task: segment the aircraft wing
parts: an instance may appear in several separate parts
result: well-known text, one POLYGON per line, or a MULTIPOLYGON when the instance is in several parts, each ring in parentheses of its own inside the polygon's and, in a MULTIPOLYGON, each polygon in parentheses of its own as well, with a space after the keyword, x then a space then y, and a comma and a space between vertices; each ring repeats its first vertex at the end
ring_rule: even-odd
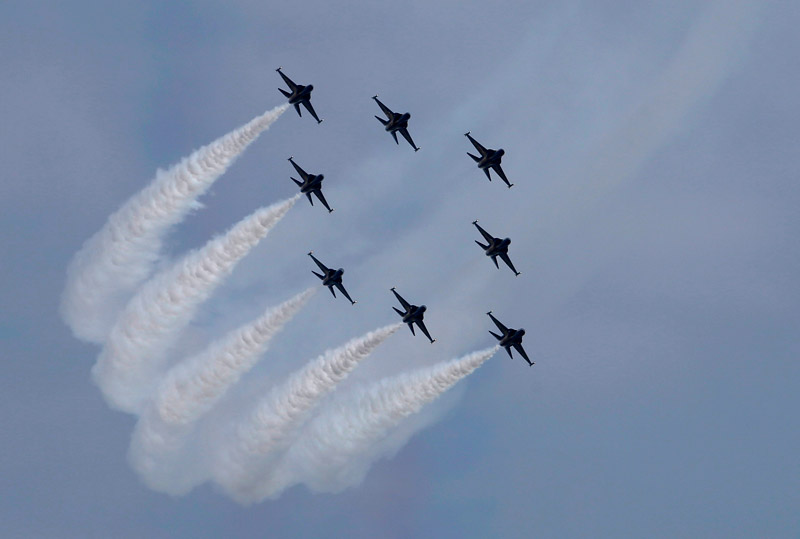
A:
POLYGON ((351 299, 351 298, 344 287, 342 283, 336 283, 335 285, 348 300, 353 304, 357 303, 351 299))
POLYGON ((519 273, 514 266, 510 259, 510 258, 507 253, 502 253, 499 255, 501 258, 505 263, 515 274, 515 275, 519 275, 519 273))
POLYGON ((378 96, 374 96, 373 99, 375 100, 389 120, 393 119, 394 115, 393 111, 384 105, 377 97, 378 96))
POLYGON ((411 307, 411 304, 409 303, 393 289, 392 290, 392 291, 398 300, 406 311, 411 307))
POLYGON ((292 160, 294 159, 290 157, 289 160, 297 172, 301 176, 304 181, 307 181, 308 177, 308 174, 298 165, 292 160))
POLYGON ((322 271, 327 274, 329 270, 329 268, 328 268, 315 257, 314 257, 312 253, 308 253, 309 255, 320 269, 322 271))
POLYGON ((471 142, 475 148, 481 155, 481 157, 485 157, 487 153, 487 150, 468 133, 466 135, 467 137, 471 142))
POLYGON ((516 351, 527 361, 529 365, 533 365, 534 362, 531 361, 527 355, 521 344, 515 344, 513 345, 516 351))
POLYGON ((505 326, 491 314, 491 310, 489 313, 487 313, 500 331, 505 335, 508 330, 509 329, 505 326))
POLYGON ((407 129, 404 128, 399 130, 401 134, 409 143, 417 152, 419 149, 415 144, 412 139, 407 129))
POLYGON ((429 340, 429 341, 434 342, 435 340, 436 339, 432 339, 423 321, 421 320, 415 322, 418 326, 422 332, 429 340))
POLYGON ((495 238, 490 234, 483 229, 478 225, 476 220, 476 222, 473 222, 473 223, 482 235, 485 240, 491 245, 494 241, 495 238))
POLYGON ((279 67, 277 71, 285 82, 293 92, 297 89, 297 84, 293 82, 290 78, 283 73, 279 67))
POLYGON ((310 100, 306 99, 307 100, 302 101, 302 103, 317 122, 318 123, 322 123, 322 120, 320 120, 311 103, 310 100))
POLYGON ((494 165, 492 168, 500 177, 507 185, 510 188, 513 184, 510 183, 507 178, 503 171, 501 166, 498 164, 499 165, 494 165))

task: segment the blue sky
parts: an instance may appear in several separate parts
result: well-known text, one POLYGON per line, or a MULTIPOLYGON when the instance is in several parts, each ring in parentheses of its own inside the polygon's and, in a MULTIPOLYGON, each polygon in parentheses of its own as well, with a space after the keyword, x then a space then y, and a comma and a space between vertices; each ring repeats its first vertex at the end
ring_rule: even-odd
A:
POLYGON ((798 8, 786 2, 759 7, 746 2, 594 3, 407 2, 391 6, 241 2, 108 5, 98 2, 0 5, 2 212, 0 350, 8 372, 0 381, 0 520, 7 536, 470 536, 796 536, 799 530, 798 320, 800 316, 798 217, 798 8), (312 284, 306 251, 345 269, 355 308, 320 293, 273 346, 269 364, 252 377, 283 374, 325 349, 392 319, 390 285, 430 307, 426 318, 437 345, 398 332, 352 382, 442 360, 491 344, 485 310, 527 330, 526 348, 537 363, 533 370, 498 354, 430 412, 442 420, 416 434, 394 457, 377 463, 360 486, 332 496, 295 487, 278 500, 243 509, 207 485, 179 499, 148 491, 125 461, 134 418, 109 410, 88 375, 98 350, 74 339, 56 314, 67 262, 79 247, 126 198, 148 183, 154 172, 280 102, 278 64, 298 82, 313 82, 320 126, 289 111, 245 154, 168 240, 171 255, 199 245, 257 207, 293 194, 286 156, 326 176, 326 196, 337 211, 329 216, 301 201, 200 314, 193 339, 208 339, 312 284), (523 276, 495 270, 473 243, 475 217, 490 231, 512 237, 511 256, 523 276), (468 157, 467 129, 488 146, 505 148, 504 167, 515 189, 487 182, 468 157), (373 118, 375 92, 391 108, 412 113, 410 128, 421 152, 394 143, 373 118))

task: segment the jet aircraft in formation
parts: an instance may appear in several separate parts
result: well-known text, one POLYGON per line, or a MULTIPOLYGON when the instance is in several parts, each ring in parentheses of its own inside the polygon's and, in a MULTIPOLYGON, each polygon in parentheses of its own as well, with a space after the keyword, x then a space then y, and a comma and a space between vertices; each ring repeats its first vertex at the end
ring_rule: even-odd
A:
POLYGON ((491 335, 495 337, 499 341, 498 344, 506 350, 509 356, 514 359, 510 348, 513 347, 528 363, 530 367, 534 364, 528 357, 522 346, 522 338, 525 334, 525 329, 518 329, 508 328, 504 325, 492 315, 492 310, 487 313, 502 334, 501 336, 489 330, 491 335))
POLYGON ((316 175, 307 173, 298 165, 293 160, 293 156, 288 159, 302 179, 302 182, 292 177, 289 178, 300 188, 301 193, 305 194, 313 207, 312 193, 316 196, 329 212, 335 211, 330 208, 321 190, 322 181, 324 180, 324 175, 320 174, 316 175))
POLYGON ((322 123, 323 120, 319 119, 310 101, 311 93, 314 89, 313 85, 299 85, 295 83, 287 76, 282 71, 282 67, 275 69, 290 88, 289 92, 279 88, 280 92, 289 99, 289 103, 293 105, 299 116, 302 116, 300 105, 304 105, 307 110, 318 123, 322 123))
MULTIPOLYGON (((468 133, 464 133, 481 156, 467 152, 491 182, 490 170, 494 170, 510 189, 511 185, 501 167, 502 158, 505 153, 503 149, 487 149, 478 142, 468 133)), ((375 116, 398 144, 397 132, 401 134, 416 152, 420 149, 413 141, 408 131, 408 122, 411 116, 408 112, 401 114, 393 111, 383 104, 376 94, 373 98, 386 116, 386 120, 375 116)), ((488 315, 501 333, 489 332, 513 359, 512 346, 531 366, 535 363, 530 360, 522 346, 522 338, 525 334, 525 329, 508 328, 493 316, 490 310, 488 315)), ((310 101, 313 85, 298 85, 285 75, 279 66, 277 71, 288 86, 291 91, 279 90, 295 108, 298 115, 302 116, 299 105, 303 105, 317 122, 321 123, 310 101)), ((413 305, 408 302, 392 286, 391 290, 404 309, 402 310, 392 307, 415 336, 414 323, 432 343, 436 341, 430 335, 423 321, 426 305, 413 305)), ((476 219, 474 224, 487 243, 476 242, 499 269, 497 257, 501 258, 516 275, 521 275, 515 268, 508 255, 509 238, 502 239, 493 236, 480 227, 476 219)), ((290 161, 302 180, 292 179, 313 206, 312 193, 316 196, 329 212, 334 211, 329 206, 322 193, 321 186, 324 176, 308 174, 289 157, 290 161)), ((334 285, 353 304, 357 303, 348 294, 342 283, 343 268, 334 270, 326 266, 315 257, 312 250, 308 254, 323 273, 312 271, 332 293, 335 298, 334 285)))
POLYGON ((339 289, 342 294, 354 305, 356 301, 352 300, 343 285, 342 280, 342 276, 345 271, 341 268, 334 270, 327 267, 315 257, 314 258, 312 250, 308 254, 316 264, 322 272, 322 275, 312 270, 312 273, 322 280, 322 284, 327 287, 335 298, 336 296, 333 286, 339 289))
POLYGON ((469 130, 465 135, 471 142, 476 149, 480 153, 480 157, 467 152, 467 153, 477 164, 480 169, 484 171, 490 182, 491 180, 490 169, 494 170, 498 175, 506 184, 510 188, 515 184, 509 182, 502 169, 501 164, 502 157, 506 152, 502 149, 495 150, 485 148, 471 136, 469 130))
POLYGON ((414 149, 416 153, 420 148, 415 145, 408 131, 408 121, 411 116, 408 112, 401 114, 393 111, 387 107, 378 99, 378 95, 374 95, 373 98, 387 117, 387 121, 377 116, 374 117, 384 126, 386 131, 392 135, 396 143, 399 144, 397 136, 398 131, 407 141, 414 149))
POLYGON ((425 311, 428 308, 424 305, 419 306, 410 304, 401 296, 397 293, 395 287, 392 287, 391 290, 403 307, 404 311, 402 311, 394 307, 395 312, 402 317, 402 321, 408 325, 413 335, 415 335, 413 324, 416 324, 423 333, 430 341, 432 344, 436 339, 432 339, 423 321, 425 311))
POLYGON ((495 264, 495 266, 499 269, 497 258, 499 256, 514 273, 517 276, 521 274, 515 268, 508 255, 508 247, 511 242, 510 238, 500 238, 494 237, 478 225, 478 221, 476 219, 472 224, 476 227, 488 243, 486 246, 475 239, 475 243, 484 249, 486 256, 490 257, 495 264))

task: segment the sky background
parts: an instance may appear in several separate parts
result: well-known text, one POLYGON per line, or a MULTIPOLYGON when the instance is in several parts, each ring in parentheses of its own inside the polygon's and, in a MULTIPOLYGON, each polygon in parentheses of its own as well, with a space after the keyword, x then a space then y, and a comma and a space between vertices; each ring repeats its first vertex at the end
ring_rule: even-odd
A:
POLYGON ((800 533, 800 285, 799 105, 800 6, 790 2, 498 2, 327 3, 311 2, 76 2, 0 3, 0 250, 0 360, 0 526, 5 537, 328 536, 379 537, 796 536, 800 533), (417 433, 393 458, 376 463, 361 485, 332 496, 295 486, 279 499, 244 508, 206 485, 179 499, 149 491, 127 465, 126 454, 135 418, 109 410, 88 374, 99 349, 74 339, 56 312, 69 259, 112 212, 164 167, 280 102, 278 65, 298 83, 314 83, 313 101, 323 125, 288 110, 202 199, 205 206, 169 235, 169 256, 203 244, 257 207, 293 195, 288 155, 309 171, 325 173, 325 196, 337 211, 330 215, 302 199, 205 307, 181 345, 187 352, 316 282, 306 252, 311 249, 328 265, 346 268, 345 283, 357 307, 321 291, 274 343, 268 357, 243 383, 243 396, 265 376, 281 377, 327 348, 395 319, 389 287, 395 286, 409 301, 427 304, 426 322, 437 343, 432 346, 402 330, 355 372, 349 384, 446 359, 491 345, 487 309, 513 327, 524 326, 533 368, 499 353, 418 420, 439 422, 417 433), (503 165, 514 189, 486 180, 468 156, 467 129, 486 146, 506 149, 503 165), (474 243, 476 218, 494 235, 513 238, 509 254, 522 275, 495 269, 474 243), (376 120, 375 93, 393 110, 411 112, 410 131, 422 151, 395 145, 376 120))

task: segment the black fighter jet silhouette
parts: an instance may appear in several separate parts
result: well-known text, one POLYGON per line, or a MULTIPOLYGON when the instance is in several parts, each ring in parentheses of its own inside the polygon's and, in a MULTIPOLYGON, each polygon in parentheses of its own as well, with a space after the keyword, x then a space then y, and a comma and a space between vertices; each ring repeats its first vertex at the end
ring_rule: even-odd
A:
POLYGON ((499 341, 498 344, 506 350, 509 356, 514 359, 510 348, 513 347, 528 363, 531 367, 534 363, 528 357, 522 346, 522 338, 525 334, 525 330, 509 328, 505 326, 492 315, 492 311, 487 312, 487 314, 502 333, 502 336, 490 331, 491 335, 495 337, 499 341))
POLYGON ((289 103, 293 105, 299 116, 302 116, 299 104, 303 104, 308 111, 317 122, 318 124, 323 122, 318 117, 310 101, 311 93, 314 88, 311 84, 305 86, 294 83, 289 77, 282 73, 282 67, 275 69, 290 88, 289 92, 279 88, 280 92, 289 99, 289 103))
POLYGON ((499 269, 497 258, 499 256, 517 276, 521 274, 515 268, 508 255, 508 247, 511 242, 510 238, 500 238, 494 237, 478 225, 478 221, 476 219, 473 223, 488 243, 488 245, 485 245, 476 240, 474 242, 484 249, 486 256, 490 256, 495 265, 499 269))
POLYGON ((464 134, 471 142, 476 149, 480 153, 480 157, 467 152, 467 154, 476 162, 478 167, 485 172, 487 177, 491 182, 490 169, 494 170, 507 185, 509 188, 513 186, 508 180, 501 167, 502 156, 506 153, 503 149, 493 150, 495 149, 487 149, 470 136, 470 131, 464 134))
POLYGON ((432 344, 436 339, 432 339, 423 321, 424 314, 427 309, 425 305, 417 306, 409 303, 396 292, 395 287, 392 287, 391 290, 406 311, 401 311, 393 306, 393 309, 402 317, 402 321, 407 324, 414 336, 415 334, 413 324, 416 323, 419 328, 432 344))
POLYGON ((342 276, 345 271, 341 268, 335 270, 328 268, 313 256, 313 251, 310 251, 308 254, 324 274, 320 274, 312 270, 312 273, 322 280, 322 284, 328 287, 335 299, 336 296, 333 288, 335 285, 345 297, 354 305, 356 301, 352 300, 342 284, 342 276))
POLYGON ((324 178, 323 174, 316 175, 307 173, 293 161, 293 156, 288 159, 292 164, 297 172, 302 178, 302 182, 292 177, 289 178, 300 188, 301 193, 305 194, 313 207, 313 201, 311 195, 313 193, 325 207, 329 212, 333 212, 334 210, 330 208, 321 190, 322 182, 324 178))
POLYGON ((399 144, 397 137, 398 131, 407 141, 414 149, 416 153, 420 148, 416 146, 407 130, 408 126, 408 121, 411 116, 408 112, 402 114, 394 112, 386 106, 379 100, 376 94, 373 98, 387 117, 387 121, 377 116, 374 117, 383 124, 386 131, 392 135, 396 143, 399 144))

